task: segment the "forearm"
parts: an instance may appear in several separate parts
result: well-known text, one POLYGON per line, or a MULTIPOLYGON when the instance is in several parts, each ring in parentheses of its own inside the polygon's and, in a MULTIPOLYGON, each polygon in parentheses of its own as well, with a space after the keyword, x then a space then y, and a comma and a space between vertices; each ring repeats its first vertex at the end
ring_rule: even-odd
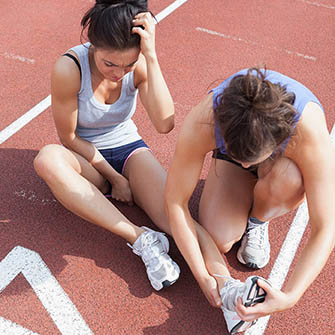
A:
POLYGON ((230 274, 223 257, 218 248, 215 242, 209 233, 199 224, 195 221, 195 227, 197 232, 198 238, 199 243, 204 260, 208 273, 212 276, 216 277, 218 283, 220 288, 221 288, 224 282, 225 282, 225 278, 213 276, 217 274, 224 277, 229 277, 230 274))
POLYGON ((317 232, 312 232, 308 242, 301 255, 296 266, 283 291, 288 294, 290 302, 292 306, 297 302, 319 274, 326 263, 328 258, 334 247, 334 231, 328 231, 325 230, 317 232))
POLYGON ((147 94, 148 98, 147 103, 147 107, 149 110, 149 114, 155 127, 163 132, 168 132, 173 128, 174 122, 174 108, 173 101, 166 83, 160 68, 156 55, 152 55, 146 56, 147 68, 147 78, 148 90, 147 94))
POLYGON ((172 235, 181 253, 186 261, 192 272, 194 276, 197 280, 201 280, 201 278, 209 275, 205 265, 204 259, 199 244, 197 232, 192 218, 188 210, 188 209, 177 208, 168 211, 169 219, 172 235))
POLYGON ((103 157, 93 144, 85 140, 74 134, 74 135, 61 138, 61 143, 69 149, 77 153, 84 158, 98 171, 107 179, 112 183, 114 179, 118 178, 120 176, 103 157))

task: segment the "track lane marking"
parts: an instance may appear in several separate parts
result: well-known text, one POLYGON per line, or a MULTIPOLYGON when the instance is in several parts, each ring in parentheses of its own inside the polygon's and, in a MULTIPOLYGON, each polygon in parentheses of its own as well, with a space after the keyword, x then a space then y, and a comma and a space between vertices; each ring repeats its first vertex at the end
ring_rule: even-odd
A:
POLYGON ((316 7, 321 7, 334 10, 335 8, 335 6, 333 6, 325 4, 319 3, 314 1, 302 0, 297 0, 297 1, 305 3, 309 5, 318 6, 316 7))
POLYGON ((36 60, 25 57, 13 54, 14 53, 4 52, 4 53, 0 54, 4 57, 9 59, 18 60, 22 62, 25 62, 30 64, 34 64, 36 60))
POLYGON ((299 52, 293 51, 283 48, 281 48, 273 46, 266 46, 254 41, 249 40, 236 36, 226 34, 215 31, 200 27, 197 27, 196 30, 202 32, 204 32, 211 35, 215 35, 223 38, 232 40, 260 47, 264 49, 268 49, 286 53, 290 55, 292 55, 306 59, 314 62, 318 59, 314 56, 307 55, 299 52))
POLYGON ((50 107, 51 103, 51 95, 49 95, 43 100, 15 121, 0 132, 0 144, 4 143, 6 140, 12 136, 26 125, 32 120, 48 108, 50 107))
MULTIPOLYGON (((22 273, 25 278, 28 282, 57 327, 60 331, 62 335, 92 335, 93 333, 87 325, 79 312, 66 293, 62 288, 38 253, 20 246, 16 246, 0 263, 0 293, 14 280, 19 273, 22 273)), ((0 329, 7 328, 9 320, 0 317, 0 329)), ((14 322, 11 328, 19 331, 13 334, 18 335, 21 327, 16 328, 14 322)))

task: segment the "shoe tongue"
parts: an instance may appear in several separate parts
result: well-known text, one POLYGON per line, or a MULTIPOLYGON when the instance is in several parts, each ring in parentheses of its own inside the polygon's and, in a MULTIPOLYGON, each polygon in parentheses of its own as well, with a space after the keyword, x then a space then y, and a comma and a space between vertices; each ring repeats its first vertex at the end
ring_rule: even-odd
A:
POLYGON ((225 283, 225 285, 222 291, 225 292, 225 297, 224 295, 223 300, 224 308, 230 311, 236 312, 235 311, 236 304, 238 298, 243 296, 244 290, 244 285, 238 280, 234 280, 234 279, 225 283))

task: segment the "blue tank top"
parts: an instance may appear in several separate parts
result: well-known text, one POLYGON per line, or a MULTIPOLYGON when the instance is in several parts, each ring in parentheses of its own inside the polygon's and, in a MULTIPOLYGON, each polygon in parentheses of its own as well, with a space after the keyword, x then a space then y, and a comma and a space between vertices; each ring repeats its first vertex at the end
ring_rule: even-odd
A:
POLYGON ((135 111, 138 91, 134 85, 134 71, 127 73, 122 80, 121 94, 118 100, 112 104, 106 104, 102 103, 95 98, 93 93, 88 53, 90 43, 71 48, 77 55, 79 59, 82 74, 81 79, 81 88, 78 94, 78 116, 76 132, 80 137, 93 144, 99 149, 105 149, 117 147, 131 143, 141 138, 137 131, 137 128, 131 118, 135 111))
MULTIPOLYGON (((295 100, 293 105, 298 113, 295 118, 294 127, 295 127, 300 118, 305 107, 308 102, 314 102, 320 105, 320 106, 323 111, 321 104, 314 94, 306 87, 302 84, 295 80, 280 73, 270 70, 266 70, 266 79, 275 84, 279 84, 286 87, 286 90, 295 94, 295 100)), ((248 69, 244 69, 234 74, 228 78, 215 88, 209 92, 213 92, 213 107, 215 111, 217 104, 217 96, 223 92, 233 78, 238 75, 243 75, 247 74, 248 69)), ((215 120, 215 129, 216 145, 222 154, 227 154, 223 137, 222 137, 219 126, 215 120)), ((289 137, 280 148, 283 152, 289 140, 289 137)))

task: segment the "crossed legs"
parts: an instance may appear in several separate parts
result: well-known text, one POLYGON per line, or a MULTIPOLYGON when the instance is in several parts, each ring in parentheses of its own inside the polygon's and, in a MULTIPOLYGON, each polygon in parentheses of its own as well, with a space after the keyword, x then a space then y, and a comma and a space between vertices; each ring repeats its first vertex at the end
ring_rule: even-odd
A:
MULTIPOLYGON (((35 169, 39 176, 45 180, 55 197, 70 211, 88 221, 104 228, 126 239, 132 245, 144 230, 128 220, 104 195, 109 189, 109 185, 105 178, 83 157, 59 145, 46 145, 40 152, 34 160, 35 169)), ((153 156, 150 151, 144 149, 136 152, 129 158, 125 170, 125 176, 128 178, 135 202, 144 210, 156 225, 164 231, 169 232, 168 223, 165 217, 163 196, 166 175, 164 170, 153 156)))

